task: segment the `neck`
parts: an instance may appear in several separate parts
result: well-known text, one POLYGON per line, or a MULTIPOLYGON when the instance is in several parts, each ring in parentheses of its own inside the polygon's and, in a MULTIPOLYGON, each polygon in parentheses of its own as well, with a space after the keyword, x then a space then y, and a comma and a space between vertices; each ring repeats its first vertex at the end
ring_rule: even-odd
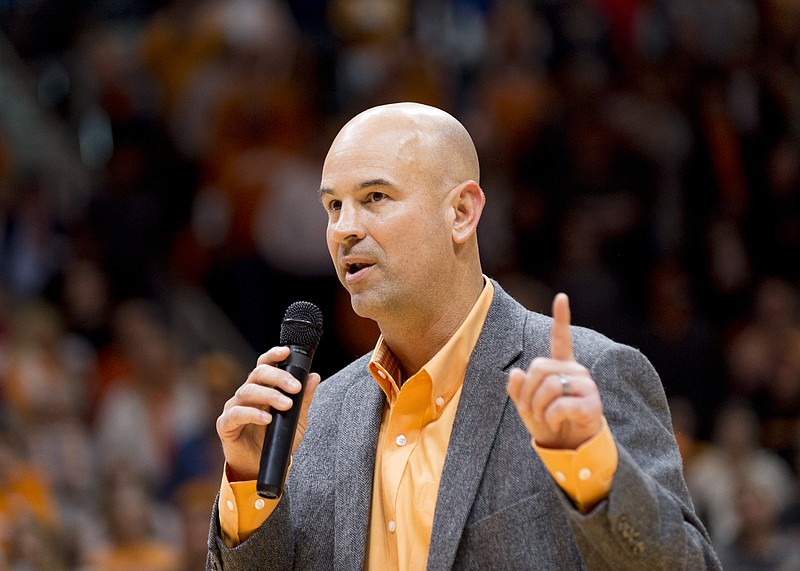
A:
POLYGON ((482 292, 484 285, 482 275, 478 275, 476 280, 470 280, 470 285, 453 292, 452 297, 424 313, 424 317, 417 320, 409 320, 405 319, 390 323, 380 321, 379 325, 385 341, 402 365, 405 379, 421 369, 448 342, 465 320, 482 292))

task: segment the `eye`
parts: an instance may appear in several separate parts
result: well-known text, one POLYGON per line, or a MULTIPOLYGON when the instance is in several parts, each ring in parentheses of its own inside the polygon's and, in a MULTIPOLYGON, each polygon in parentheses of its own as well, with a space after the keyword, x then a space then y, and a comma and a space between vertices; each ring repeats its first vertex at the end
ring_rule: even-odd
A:
POLYGON ((370 202, 377 202, 385 199, 387 196, 385 193, 381 192, 371 192, 368 198, 369 203, 370 202))
POLYGON ((336 199, 335 199, 328 201, 326 205, 326 210, 330 211, 331 212, 339 211, 341 208, 341 201, 336 199))

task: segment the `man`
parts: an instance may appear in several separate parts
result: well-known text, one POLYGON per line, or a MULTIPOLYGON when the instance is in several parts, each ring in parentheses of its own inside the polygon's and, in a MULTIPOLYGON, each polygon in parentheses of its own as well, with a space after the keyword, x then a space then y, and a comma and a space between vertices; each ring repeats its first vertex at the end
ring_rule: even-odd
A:
POLYGON ((373 355, 359 359, 319 386, 319 376, 310 374, 284 496, 268 503, 256 496, 254 481, 269 408, 284 410, 290 405, 277 389, 297 393, 300 384, 274 366, 288 355, 288 348, 274 348, 263 355, 245 383, 227 403, 217 423, 227 462, 220 497, 212 518, 208 568, 232 570, 257 569, 690 569, 719 568, 706 532, 695 515, 684 484, 663 390, 654 370, 640 353, 586 329, 571 327, 568 300, 562 293, 553 302, 554 319, 526 311, 482 273, 475 231, 484 206, 476 151, 464 127, 444 111, 418 104, 404 103, 377 107, 361 113, 344 126, 332 144, 323 167, 320 197, 328 215, 327 240, 332 260, 358 314, 376 320, 382 333, 373 355))

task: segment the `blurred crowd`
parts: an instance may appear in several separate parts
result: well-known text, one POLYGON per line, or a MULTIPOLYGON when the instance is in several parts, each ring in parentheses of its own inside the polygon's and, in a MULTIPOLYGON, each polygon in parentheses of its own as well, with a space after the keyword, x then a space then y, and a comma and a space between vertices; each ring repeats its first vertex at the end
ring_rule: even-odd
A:
POLYGON ((800 3, 793 0, 136 0, 0 0, 0 570, 193 570, 203 568, 209 515, 223 466, 214 421, 259 354, 275 343, 287 303, 304 298, 322 307, 327 325, 314 367, 325 376, 371 348, 378 336, 374 325, 354 315, 332 271, 324 241, 325 216, 317 196, 321 164, 332 137, 348 117, 374 104, 411 99, 445 108, 465 124, 478 146, 488 207, 478 232, 485 271, 528 307, 547 313, 554 291, 570 293, 574 321, 642 349, 659 371, 670 403, 690 492, 727 569, 799 569, 800 524, 800 3))

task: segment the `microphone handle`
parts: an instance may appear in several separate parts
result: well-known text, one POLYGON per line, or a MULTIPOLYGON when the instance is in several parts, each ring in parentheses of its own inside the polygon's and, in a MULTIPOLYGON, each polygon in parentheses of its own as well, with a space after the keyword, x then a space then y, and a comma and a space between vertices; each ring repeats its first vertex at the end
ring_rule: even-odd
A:
POLYGON ((286 411, 271 409, 272 422, 267 426, 261 456, 256 488, 260 496, 271 499, 276 499, 281 496, 288 467, 294 438, 301 409, 305 385, 309 372, 313 355, 313 350, 303 346, 289 345, 291 352, 289 357, 277 366, 285 370, 300 382, 302 387, 299 393, 286 395, 293 400, 292 407, 286 411))

